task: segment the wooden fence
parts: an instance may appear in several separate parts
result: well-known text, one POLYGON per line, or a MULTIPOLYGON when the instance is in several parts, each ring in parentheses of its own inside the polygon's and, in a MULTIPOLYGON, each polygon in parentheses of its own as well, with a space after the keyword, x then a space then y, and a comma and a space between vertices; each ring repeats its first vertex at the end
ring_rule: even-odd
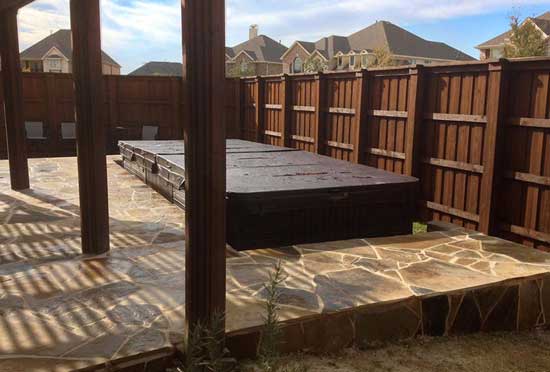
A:
MULTIPOLYGON (((413 175, 420 179, 418 210, 420 219, 446 221, 542 249, 550 249, 550 59, 522 60, 392 68, 356 72, 260 77, 225 81, 228 137, 245 139, 297 148, 402 174, 413 175)), ((176 77, 106 77, 105 111, 112 151, 117 138, 139 138, 142 124, 159 125, 159 139, 181 138, 183 133, 181 80, 176 77)), ((24 74, 25 119, 45 121, 48 133, 46 141, 30 144, 33 153, 43 156, 74 151, 74 142, 67 143, 60 139, 59 130, 61 121, 74 121, 71 75, 24 74)), ((0 152, 4 143, 4 130, 0 128, 0 152)))
MULTIPOLYGON (((142 126, 146 125, 158 127, 158 139, 174 139, 183 138, 183 130, 182 107, 183 103, 181 79, 176 77, 144 77, 122 76, 104 76, 104 119, 107 124, 107 144, 109 153, 116 153, 118 139, 141 139, 142 126)), ((75 139, 64 139, 61 133, 62 123, 75 123, 74 104, 74 95, 72 74, 23 73, 23 89, 25 110, 24 115, 26 121, 43 123, 44 134, 42 139, 27 139, 27 145, 30 156, 37 157, 74 155, 76 152, 75 139)), ((236 136, 235 131, 239 121, 239 94, 235 92, 239 88, 238 80, 227 79, 226 84, 227 99, 226 103, 227 119, 226 125, 229 136, 236 136)), ((3 107, 3 91, 0 78, 0 158, 6 158, 6 148, 3 107)))
POLYGON ((242 138, 301 149, 349 161, 361 163, 394 172, 418 177, 421 182, 418 204, 419 217, 424 220, 440 220, 499 236, 542 249, 550 249, 550 59, 517 60, 404 68, 391 68, 347 73, 262 77, 242 80, 242 138))

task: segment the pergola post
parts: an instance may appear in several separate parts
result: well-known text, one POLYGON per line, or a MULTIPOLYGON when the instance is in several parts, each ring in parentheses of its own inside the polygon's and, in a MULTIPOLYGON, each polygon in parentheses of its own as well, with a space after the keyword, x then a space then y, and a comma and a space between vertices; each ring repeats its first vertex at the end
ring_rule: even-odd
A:
POLYGON ((26 135, 24 125, 22 87, 22 76, 19 52, 17 17, 17 8, 12 8, 0 12, 0 49, 2 73, 3 77, 6 133, 7 149, 9 163, 11 186, 12 190, 21 190, 29 188, 29 177, 26 148, 26 135))
POLYGON ((82 249, 84 254, 100 254, 109 250, 109 228, 105 133, 104 123, 102 119, 102 112, 104 108, 100 24, 100 7, 99 0, 71 0, 70 4, 73 45, 73 73, 75 90, 76 112, 76 135, 81 221, 82 249))
POLYGON ((185 103, 184 128, 185 149, 186 235, 186 317, 188 329, 193 328, 199 321, 203 324, 210 322, 214 313, 223 313, 225 309, 225 278, 226 274, 225 259, 225 197, 226 173, 224 105, 225 60, 225 0, 182 0, 183 78, 185 103))

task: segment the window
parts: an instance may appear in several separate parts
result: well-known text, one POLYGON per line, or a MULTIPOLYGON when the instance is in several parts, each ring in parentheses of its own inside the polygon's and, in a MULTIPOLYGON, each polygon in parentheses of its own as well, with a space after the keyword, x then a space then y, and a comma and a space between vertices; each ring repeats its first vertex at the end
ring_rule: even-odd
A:
POLYGON ((61 125, 61 129, 62 139, 69 140, 71 140, 76 138, 76 126, 74 122, 62 122, 61 125))
POLYGON ((303 63, 302 59, 298 56, 294 59, 293 64, 293 73, 299 73, 303 72, 303 63))
POLYGON ((61 59, 57 58, 51 58, 46 60, 49 72, 61 72, 62 70, 62 63, 61 59))
POLYGON ((490 52, 490 58, 494 59, 498 59, 503 57, 504 51, 502 48, 492 48, 490 52))
POLYGON ((241 74, 242 73, 246 73, 248 70, 248 63, 245 61, 243 61, 240 65, 241 74))
POLYGON ((43 122, 33 121, 28 121, 26 122, 25 123, 25 127, 26 135, 27 139, 45 139, 44 132, 43 122))
POLYGON ((362 67, 366 68, 368 65, 368 56, 365 54, 361 56, 361 63, 362 67))
POLYGON ((348 58, 350 58, 350 67, 353 69, 355 66, 356 59, 355 56, 356 55, 352 55, 348 58))
POLYGON ((338 58, 338 66, 340 66, 340 68, 343 64, 343 58, 344 57, 340 56, 338 58))

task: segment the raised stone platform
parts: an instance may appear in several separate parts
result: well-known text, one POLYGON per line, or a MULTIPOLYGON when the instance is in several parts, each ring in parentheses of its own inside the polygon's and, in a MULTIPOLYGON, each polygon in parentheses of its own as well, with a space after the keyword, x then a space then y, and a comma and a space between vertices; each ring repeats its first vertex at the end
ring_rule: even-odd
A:
MULTIPOLYGON (((32 190, 22 193, 9 191, 7 162, 0 163, 0 372, 90 370, 125 367, 131 370, 162 371, 173 352, 172 344, 182 340, 184 325, 184 285, 183 212, 109 159, 109 172, 112 252, 101 257, 85 257, 80 255, 76 160, 72 158, 30 160, 32 190)), ((351 240, 227 254, 227 318, 228 346, 236 356, 250 356, 256 352, 264 314, 263 287, 275 263, 280 259, 288 278, 284 284, 280 317, 283 322, 283 351, 329 352, 350 345, 414 337, 418 335, 456 335, 480 331, 529 329, 550 323, 550 255, 498 239, 454 229, 411 236, 351 240)))

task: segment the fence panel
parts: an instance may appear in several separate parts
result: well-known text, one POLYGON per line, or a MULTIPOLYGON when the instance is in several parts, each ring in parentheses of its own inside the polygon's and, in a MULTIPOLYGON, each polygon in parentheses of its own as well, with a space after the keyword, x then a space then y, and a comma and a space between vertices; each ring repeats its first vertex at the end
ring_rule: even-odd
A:
MULTIPOLYGON (((182 84, 181 78, 168 77, 105 76, 103 120, 106 124, 107 148, 108 153, 116 153, 118 139, 141 139, 144 125, 158 127, 157 139, 182 139, 184 131, 182 84)), ((63 127, 75 122, 74 111, 74 92, 72 74, 23 73, 24 119, 28 122, 42 123, 43 133, 33 132, 27 142, 29 156, 69 156, 76 154, 76 142, 72 136, 63 135, 63 127)), ((225 82, 227 91, 225 103, 227 134, 234 137, 240 137, 240 84, 238 80, 227 79, 225 82)), ((6 158, 5 120, 3 112, 3 104, 0 105, 0 158, 6 158)), ((2 103, 3 89, 0 98, 2 103)))
POLYGON ((257 79, 241 79, 242 103, 242 138, 245 140, 257 141, 259 134, 259 129, 256 114, 257 92, 257 87, 258 83, 257 79))
POLYGON ((368 85, 366 136, 366 145, 364 157, 367 165, 398 173, 403 175, 406 154, 405 149, 407 126, 409 84, 409 69, 392 69, 385 71, 374 71, 370 73, 368 85))
POLYGON ((427 92, 424 107, 424 119, 422 123, 422 130, 424 142, 421 147, 422 207, 424 211, 424 218, 451 222, 468 228, 477 229, 480 221, 480 188, 484 172, 483 163, 483 148, 487 119, 486 112, 488 71, 487 65, 483 64, 466 72, 462 71, 460 67, 432 69, 426 77, 427 92))
POLYGON ((264 99, 263 97, 263 142, 269 144, 279 146, 284 146, 284 107, 283 103, 284 97, 282 89, 283 85, 281 77, 279 76, 273 77, 265 78, 263 82, 264 85, 263 90, 264 99))
POLYGON ((550 94, 550 60, 529 62, 512 62, 510 68, 510 77, 506 119, 504 129, 503 163, 504 171, 498 211, 499 233, 507 239, 515 240, 525 245, 548 249, 550 245, 550 94))
POLYGON ((311 152, 317 152, 317 147, 319 146, 318 137, 319 118, 321 115, 318 105, 318 88, 319 80, 312 75, 294 76, 291 81, 291 122, 289 130, 290 142, 289 140, 290 147, 311 152))
POLYGON ((324 126, 319 129, 323 131, 322 137, 324 141, 322 145, 324 149, 323 154, 342 160, 353 161, 357 150, 354 146, 356 133, 359 122, 357 114, 359 110, 358 103, 356 98, 359 93, 357 89, 355 72, 345 74, 326 74, 326 81, 321 92, 324 97, 323 101, 326 106, 320 108, 325 114, 324 126))

